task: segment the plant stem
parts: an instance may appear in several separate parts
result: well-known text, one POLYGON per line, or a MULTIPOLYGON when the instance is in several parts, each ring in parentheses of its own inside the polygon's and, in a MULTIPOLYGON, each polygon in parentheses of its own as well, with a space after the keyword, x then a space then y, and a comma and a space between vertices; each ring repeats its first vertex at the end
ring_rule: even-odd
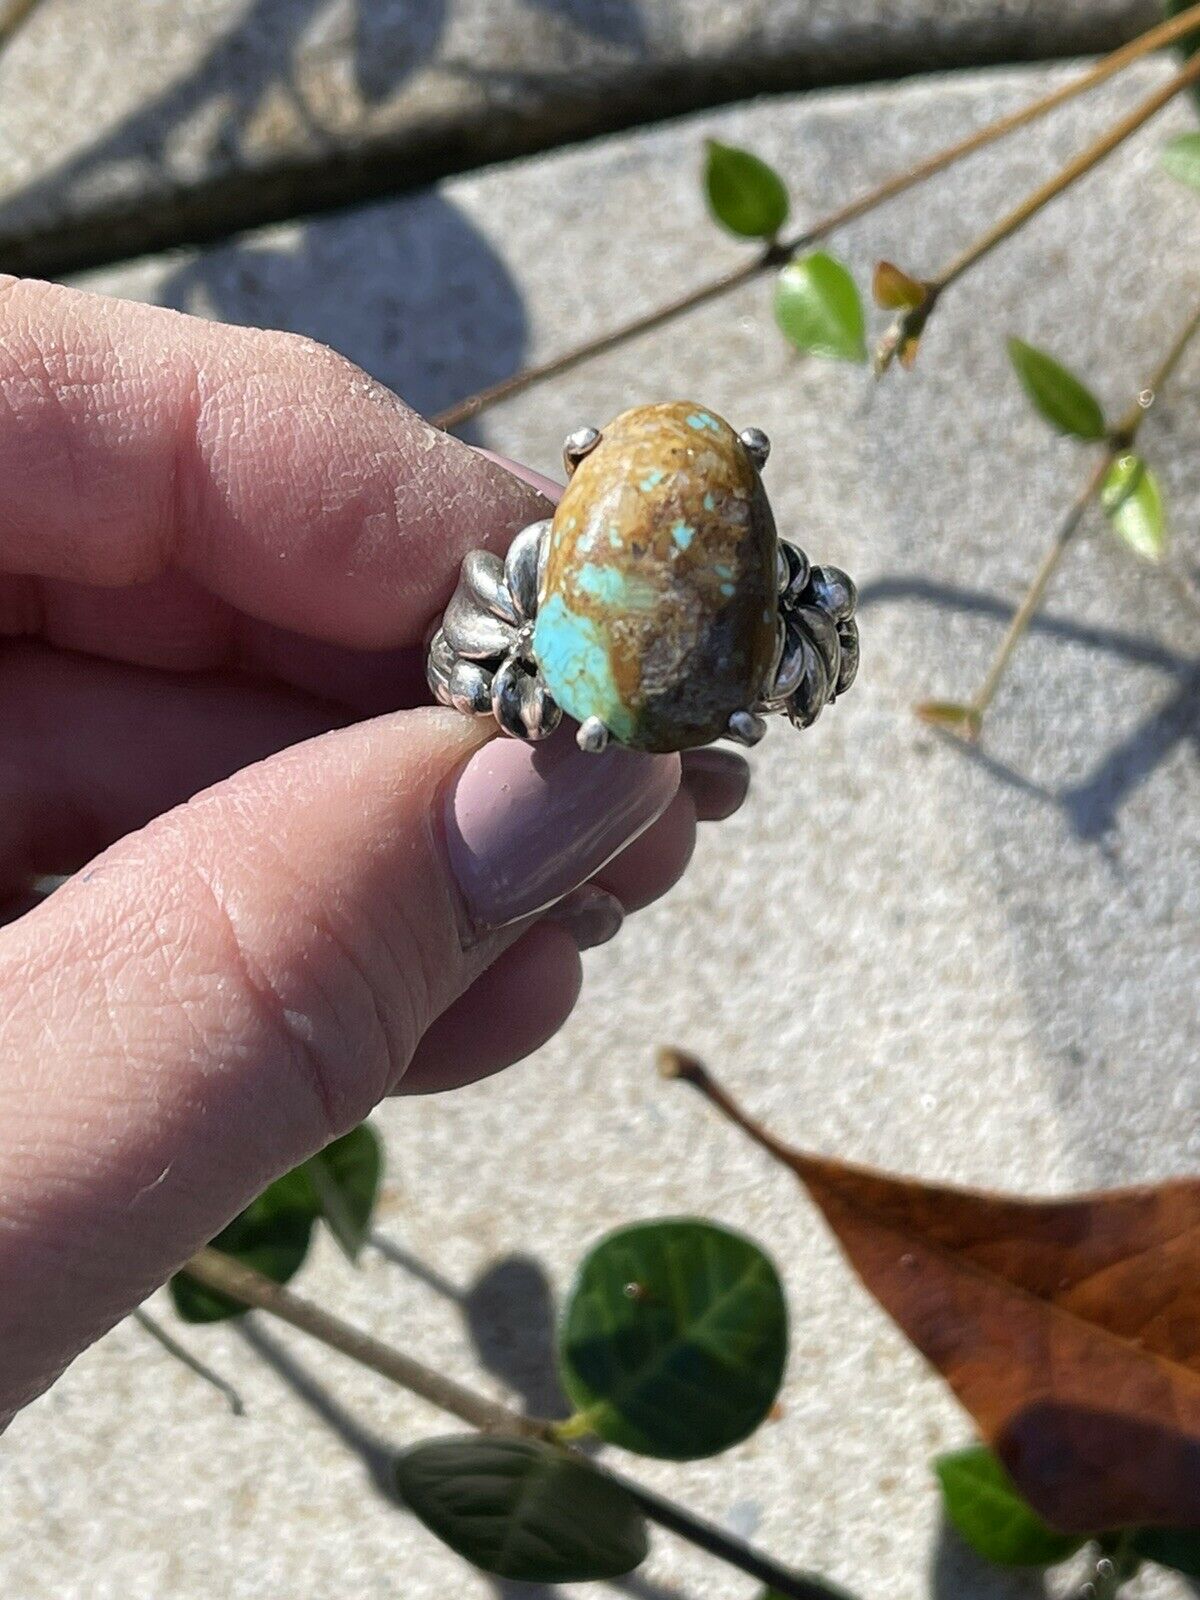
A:
POLYGON ((607 333, 587 340, 544 362, 530 366, 471 395, 430 418, 436 427, 446 430, 462 425, 497 403, 571 369, 718 297, 748 282, 774 265, 782 265, 793 251, 802 246, 793 241, 790 245, 770 244, 753 260, 680 296, 664 305, 607 333))
POLYGON ((138 1306, 132 1313, 132 1318, 171 1356, 187 1368, 194 1374, 222 1394, 235 1417, 244 1415, 245 1407, 237 1390, 213 1370, 193 1355, 142 1308, 138 1306))
POLYGON ((956 257, 926 284, 934 298, 1010 237, 1050 202, 1105 159, 1180 93, 1200 80, 1200 56, 1197 56, 1164 85, 1141 102, 1050 179, 1040 186, 956 257))
MULTIPOLYGON (((184 1269, 194 1279, 242 1304, 268 1313, 483 1432, 532 1437, 558 1445, 555 1423, 527 1417, 510 1408, 486 1398, 356 1328, 263 1275, 208 1246, 188 1261, 184 1269)), ((647 1518, 793 1600, 829 1600, 829 1588, 778 1565, 768 1556, 684 1508, 671 1503, 590 1459, 588 1465, 621 1487, 638 1505, 647 1518)))
POLYGON ((968 135, 870 189, 784 241, 770 243, 754 259, 605 334, 587 340, 543 362, 528 367, 455 403, 431 418, 436 426, 446 429, 459 426, 490 407, 615 348, 733 290, 826 238, 829 234, 944 171, 961 160, 1034 121, 1102 83, 1145 56, 1176 41, 1200 24, 1199 2, 1105 56, 1074 79, 968 135))
POLYGON ((1088 509, 1099 493, 1118 452, 1110 444, 1060 523, 1026 593, 1012 617, 996 655, 981 687, 969 705, 975 716, 973 731, 977 737, 983 716, 992 702, 1012 656, 1038 610, 1049 586, 1088 509))
POLYGON ((492 1402, 338 1318, 223 1253, 208 1246, 189 1260, 184 1269, 192 1278, 242 1304, 266 1311, 348 1357, 481 1431, 544 1437, 548 1424, 524 1417, 498 1403, 492 1402))
POLYGON ((1092 503, 1097 499, 1112 465, 1121 454, 1131 450, 1149 413, 1200 328, 1200 304, 1177 334, 1169 349, 1147 383, 1112 430, 1100 460, 1062 519, 1027 591, 1014 614, 997 653, 981 687, 970 703, 976 732, 997 691, 1015 649, 1039 609, 1049 585, 1092 503))

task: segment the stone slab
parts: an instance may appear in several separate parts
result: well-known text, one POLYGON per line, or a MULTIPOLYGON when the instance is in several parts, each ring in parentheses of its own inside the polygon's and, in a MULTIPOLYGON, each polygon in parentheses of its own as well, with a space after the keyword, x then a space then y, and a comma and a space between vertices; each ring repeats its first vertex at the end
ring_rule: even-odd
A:
MULTIPOLYGON (((856 573, 863 586, 864 667, 856 690, 802 737, 777 728, 755 756, 757 791, 739 819, 704 834, 687 881, 587 961, 586 993, 564 1034, 506 1077, 444 1099, 389 1104, 378 1116, 389 1146, 384 1242, 356 1274, 323 1248, 302 1287, 375 1332, 489 1390, 546 1409, 548 1316, 583 1248, 607 1227, 635 1218, 698 1211, 761 1237, 782 1264, 791 1297, 793 1351, 780 1420, 719 1461, 632 1464, 637 1474, 795 1563, 828 1573, 866 1600, 1036 1600, 1041 1585, 983 1570, 939 1526, 928 1457, 970 1437, 963 1415, 852 1279, 796 1186, 652 1070, 653 1050, 667 1040, 701 1051, 778 1131, 822 1150, 936 1178, 1043 1193, 1195 1170, 1200 1153, 1194 1000, 1200 984, 1200 650, 1196 614, 1099 531, 1074 552, 999 701, 977 758, 921 729, 909 712, 918 697, 964 693, 976 684, 1055 521, 1087 470, 1087 452, 1046 435, 1006 369, 1004 334, 1046 343, 1090 378, 1111 408, 1128 401, 1200 290, 1200 206, 1156 170, 1157 145, 1190 117, 1180 106, 946 296, 915 372, 875 387, 862 371, 795 358, 774 333, 761 283, 488 415, 478 437, 551 472, 565 431, 646 398, 692 395, 775 439, 767 479, 782 529, 856 573)), ((94 287, 329 339, 429 408, 678 290, 739 255, 706 221, 693 176, 703 134, 750 143, 789 170, 803 215, 1045 88, 1055 76, 1041 69, 775 100, 480 174, 398 202, 93 276, 94 287)), ((183 1337, 246 1395, 243 1422, 125 1323, 17 1420, 0 1451, 0 1587, 23 1600, 241 1600, 519 1596, 472 1574, 380 1496, 374 1476, 382 1449, 448 1430, 430 1409, 286 1333, 188 1330, 183 1337)), ((1157 79, 1153 68, 851 229, 835 243, 863 276, 881 253, 928 272, 1157 79)), ((1163 476, 1181 564, 1200 564, 1200 458, 1194 448, 1200 350, 1187 361, 1144 442, 1163 476)), ((664 1536, 643 1573, 619 1591, 642 1600, 750 1599, 753 1587, 664 1536)), ((1148 1574, 1129 1600, 1182 1600, 1184 1590, 1148 1574)))
MULTIPOLYGON (((0 269, 51 274, 403 188, 480 162, 758 92, 974 63, 1104 49, 1154 19, 1155 0, 669 0, 208 0, 188 6, 169 0, 39 0, 0 57, 0 269)), ((25 10, 29 0, 8 0, 7 11, 25 10)))

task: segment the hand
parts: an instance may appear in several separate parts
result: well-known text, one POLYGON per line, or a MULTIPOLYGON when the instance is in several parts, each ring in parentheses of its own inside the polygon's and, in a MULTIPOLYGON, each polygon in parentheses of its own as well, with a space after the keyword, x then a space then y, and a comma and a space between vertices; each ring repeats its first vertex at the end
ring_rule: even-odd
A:
POLYGON ((579 948, 615 933, 622 915, 663 893, 687 864, 697 817, 728 815, 746 791, 745 763, 721 751, 686 758, 578 753, 568 733, 535 752, 455 713, 422 705, 421 643, 469 548, 506 542, 548 508, 535 486, 425 423, 355 367, 306 339, 233 328, 9 278, 0 290, 0 900, 16 901, 36 874, 77 872, 59 891, 0 931, 0 1421, 47 1385, 78 1351, 120 1318, 276 1176, 358 1122, 386 1093, 450 1087, 499 1069, 543 1043, 566 1019, 580 986, 579 948))

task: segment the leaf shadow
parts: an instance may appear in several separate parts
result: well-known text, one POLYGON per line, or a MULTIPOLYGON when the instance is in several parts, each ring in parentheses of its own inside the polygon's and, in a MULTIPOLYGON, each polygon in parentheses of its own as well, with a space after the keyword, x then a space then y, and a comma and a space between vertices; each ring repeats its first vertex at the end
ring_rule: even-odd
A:
POLYGON ((555 1346, 556 1310, 552 1286, 542 1266, 531 1256, 517 1253, 494 1260, 463 1290, 404 1247, 376 1231, 369 1241, 385 1258, 457 1308, 480 1365, 513 1391, 524 1414, 553 1419, 568 1416, 571 1409, 558 1379, 555 1346))

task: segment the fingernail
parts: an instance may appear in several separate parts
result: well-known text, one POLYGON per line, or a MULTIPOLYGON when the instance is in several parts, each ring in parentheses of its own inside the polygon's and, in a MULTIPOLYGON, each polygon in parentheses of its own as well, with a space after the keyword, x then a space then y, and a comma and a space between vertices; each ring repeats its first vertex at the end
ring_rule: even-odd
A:
POLYGON ((682 763, 682 782, 692 796, 700 822, 723 820, 734 814, 744 802, 751 783, 751 770, 746 760, 736 752, 714 748, 703 748, 685 752, 682 763))
POLYGON ((583 884, 662 813, 678 789, 680 769, 677 757, 645 755, 613 744, 600 755, 581 752, 567 729, 541 745, 529 745, 503 737, 490 741, 471 757, 452 785, 446 800, 445 829, 448 856, 470 921, 477 930, 496 928, 548 909, 583 884))
POLYGON ((546 914, 546 920, 561 923, 571 934, 581 952, 608 943, 619 932, 624 920, 624 910, 619 900, 609 892, 595 885, 586 884, 571 893, 546 914))

